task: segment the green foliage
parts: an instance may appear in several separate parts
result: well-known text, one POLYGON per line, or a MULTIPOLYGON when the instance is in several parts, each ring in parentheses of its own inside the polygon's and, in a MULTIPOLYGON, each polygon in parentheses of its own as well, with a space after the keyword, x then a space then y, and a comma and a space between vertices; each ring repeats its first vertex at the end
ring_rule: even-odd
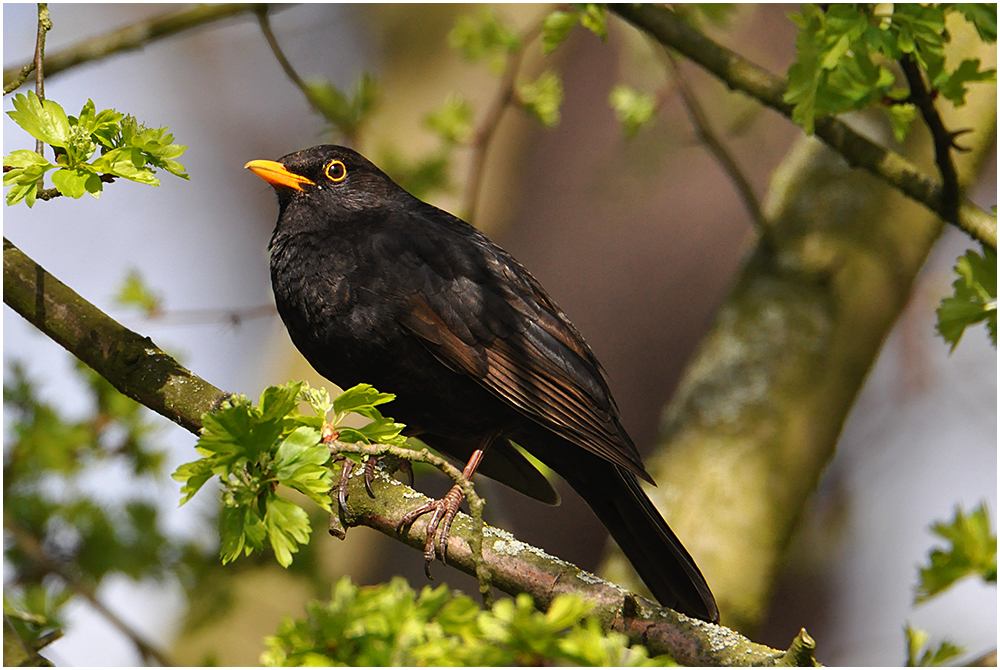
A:
POLYGON ((162 305, 162 296, 154 292, 146 283, 137 269, 131 268, 115 297, 115 301, 120 305, 139 308, 148 316, 156 315, 160 310, 162 305))
POLYGON ((618 85, 613 88, 609 95, 609 103, 613 109, 626 137, 634 137, 638 131, 652 120, 656 109, 655 98, 654 94, 641 93, 625 85, 618 85))
POLYGON ((606 19, 606 11, 605 6, 589 3, 587 4, 573 4, 569 10, 556 10, 552 12, 542 21, 542 42, 544 55, 550 55, 565 39, 571 30, 578 22, 603 40, 607 40, 606 19))
POLYGON ((491 10, 483 8, 474 16, 466 15, 459 18, 448 36, 450 46, 460 51, 469 62, 486 61, 493 72, 499 74, 506 65, 508 56, 521 48, 521 39, 513 29, 501 21, 491 10))
POLYGON ((553 127, 560 122, 560 107, 563 100, 563 89, 561 79, 555 71, 547 70, 534 81, 524 83, 518 86, 517 91, 520 104, 546 126, 553 127))
POLYGON ((87 193, 98 198, 104 186, 101 175, 119 177, 154 186, 160 185, 155 169, 163 169, 184 179, 188 178, 183 166, 175 160, 187 148, 173 143, 173 136, 166 133, 166 128, 146 128, 133 118, 109 109, 97 112, 93 100, 88 100, 78 117, 68 116, 60 105, 51 100, 41 100, 30 90, 27 95, 19 94, 13 98, 14 111, 7 113, 17 124, 31 135, 54 148, 57 162, 53 163, 37 153, 27 150, 16 150, 4 158, 3 166, 12 168, 4 174, 3 184, 10 186, 6 199, 9 206, 24 200, 30 208, 36 200, 39 181, 49 170, 56 170, 52 175, 52 183, 62 195, 78 198, 87 193))
POLYGON ((280 485, 298 490, 327 512, 331 511, 329 493, 333 484, 333 474, 328 464, 332 454, 320 438, 329 413, 335 414, 330 422, 342 441, 390 444, 402 444, 405 438, 400 435, 403 425, 381 415, 377 406, 392 400, 395 396, 378 392, 367 384, 357 385, 332 401, 325 390, 311 389, 302 382, 265 388, 255 408, 244 395, 233 396, 216 411, 202 415, 203 428, 196 449, 204 458, 180 466, 172 477, 183 483, 183 505, 212 477, 218 476, 223 486, 221 519, 221 556, 224 564, 263 548, 267 540, 281 565, 288 567, 300 545, 307 542, 311 531, 308 515, 301 507, 278 494, 280 485), (370 423, 359 429, 343 427, 341 423, 351 412, 371 419, 370 423), (308 403, 312 412, 304 416, 298 410, 299 401, 308 403))
POLYGON ((964 649, 955 645, 948 641, 943 641, 936 650, 926 646, 930 635, 925 630, 911 628, 908 624, 905 629, 907 641, 907 667, 933 667, 942 666, 963 653, 964 649))
POLYGON ((378 91, 376 79, 365 73, 356 83, 349 96, 327 80, 316 79, 305 82, 305 93, 309 102, 337 132, 348 138, 356 138, 362 127, 376 107, 378 99, 378 91))
POLYGON ((590 608, 579 596, 559 595, 546 613, 536 611, 528 595, 498 601, 491 610, 484 610, 470 598, 441 586, 435 589, 424 587, 418 596, 401 577, 379 586, 357 587, 346 576, 336 583, 329 602, 307 604, 305 620, 284 619, 276 635, 268 638, 262 661, 267 666, 337 665, 396 666, 436 666, 449 665, 498 666, 562 664, 596 666, 656 666, 675 665, 667 655, 650 659, 642 646, 630 648, 624 634, 603 632, 596 618, 588 616, 590 608))
POLYGON ((451 93, 440 108, 425 117, 424 124, 442 138, 447 145, 464 144, 470 140, 473 130, 473 119, 474 111, 471 104, 459 93, 451 93))
POLYGON ((451 186, 449 171, 451 163, 451 147, 447 147, 443 150, 425 155, 412 161, 405 160, 391 146, 380 150, 379 165, 395 182, 418 198, 425 199, 430 192, 441 190, 448 190, 451 186))
POLYGON ((988 511, 983 502, 968 516, 956 506, 954 518, 948 523, 935 523, 932 527, 932 532, 952 544, 948 549, 934 548, 929 555, 930 564, 920 569, 920 580, 915 599, 915 603, 921 603, 941 592, 960 579, 971 575, 978 576, 988 582, 996 583, 997 576, 997 538, 992 529, 988 511))
POLYGON ((60 626, 62 608, 73 594, 62 581, 48 579, 56 555, 60 570, 93 587, 110 574, 124 575, 133 579, 158 578, 178 569, 182 560, 198 555, 194 549, 168 539, 160 530, 155 507, 138 498, 120 500, 110 507, 88 492, 86 483, 112 472, 121 479, 135 478, 145 484, 162 474, 164 454, 152 448, 153 427, 148 421, 148 411, 116 390, 104 379, 78 362, 77 369, 88 391, 93 412, 75 421, 62 416, 57 406, 40 400, 36 386, 17 363, 9 367, 4 385, 4 407, 9 425, 9 438, 5 440, 3 501, 5 530, 11 541, 5 543, 5 612, 17 614, 11 617, 22 638, 30 643, 50 638, 60 626))
POLYGON ((944 299, 937 310, 938 321, 937 328, 942 337, 955 348, 966 328, 985 320, 994 346, 997 344, 997 263, 996 252, 984 246, 983 256, 971 250, 959 258, 954 269, 957 277, 953 285, 954 292, 952 296, 944 299))
POLYGON ((996 5, 924 5, 897 3, 893 4, 832 4, 823 9, 819 5, 804 4, 801 13, 789 16, 800 28, 796 43, 798 58, 788 71, 788 88, 783 100, 794 105, 792 118, 811 135, 816 117, 861 109, 877 104, 888 110, 897 138, 902 138, 915 114, 908 100, 909 90, 897 84, 895 61, 910 57, 921 67, 933 89, 957 106, 963 104, 967 86, 970 82, 995 80, 995 70, 981 70, 979 60, 965 60, 955 69, 946 68, 944 48, 951 38, 945 26, 948 14, 957 11, 974 24, 981 37, 996 40, 996 5))

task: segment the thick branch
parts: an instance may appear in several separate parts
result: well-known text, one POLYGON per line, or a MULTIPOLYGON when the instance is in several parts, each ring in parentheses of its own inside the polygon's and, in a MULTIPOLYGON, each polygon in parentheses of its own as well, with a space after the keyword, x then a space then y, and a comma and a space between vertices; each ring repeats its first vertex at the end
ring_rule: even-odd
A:
MULTIPOLYGON (((816 119, 815 134, 843 156, 852 167, 860 167, 880 178, 905 195, 921 203, 984 244, 995 250, 997 246, 997 223, 995 218, 967 200, 962 200, 956 217, 949 218, 943 202, 942 183, 922 173, 906 158, 875 143, 856 132, 840 120, 829 116, 816 119)), ((608 7, 637 28, 649 34, 663 45, 674 49, 711 72, 732 89, 743 92, 791 119, 792 106, 782 100, 787 86, 785 81, 711 40, 683 21, 669 8, 651 5, 619 4, 608 7)))
MULTIPOLYGON (((4 243, 4 302, 111 382, 120 391, 196 434, 200 426, 200 416, 229 396, 183 368, 148 340, 120 325, 42 269, 5 238, 4 243)), ((485 527, 483 557, 495 587, 507 593, 530 593, 539 607, 546 608, 557 593, 578 592, 596 604, 596 613, 611 627, 646 645, 652 653, 669 653, 679 660, 692 664, 774 664, 784 656, 784 652, 758 645, 723 627, 694 620, 638 597, 522 542, 503 530, 485 527)), ((363 470, 357 476, 351 478, 347 505, 352 519, 340 519, 343 524, 369 526, 398 539, 395 529, 407 510, 426 501, 419 493, 388 477, 378 476, 374 483, 375 499, 365 494, 363 470)), ((463 514, 454 521, 448 547, 449 564, 475 576, 477 567, 470 547, 474 539, 473 519, 463 514)), ((401 540, 422 551, 425 545, 427 518, 418 519, 401 540)))
POLYGON ((229 395, 188 371, 154 344, 150 339, 125 328, 50 274, 4 237, 3 246, 3 301, 40 330, 108 380, 121 392, 194 433, 199 429, 201 414, 211 410, 229 395))
MULTIPOLYGON (((236 16, 254 9, 255 3, 235 3, 233 4, 205 5, 166 14, 136 23, 84 41, 48 56, 45 60, 45 72, 48 77, 80 64, 104 58, 117 53, 138 49, 150 43, 202 25, 236 16)), ((4 95, 17 88, 8 89, 23 73, 25 79, 35 67, 33 63, 23 68, 13 67, 4 70, 4 95)))
MULTIPOLYGON (((555 596, 565 592, 581 595, 594 605, 594 612, 606 626, 626 634, 633 642, 645 645, 651 654, 669 653, 680 663, 687 665, 774 665, 785 658, 786 652, 759 645, 724 627, 690 618, 627 592, 620 587, 522 542, 500 529, 484 526, 483 558, 496 588, 508 594, 529 593, 539 608, 546 609, 555 596)), ((358 470, 350 479, 347 505, 352 518, 340 520, 345 525, 370 527, 420 550, 425 546, 427 518, 418 519, 401 539, 395 529, 407 511, 426 502, 427 498, 380 472, 373 481, 374 499, 366 494, 364 471, 358 470)), ((447 548, 448 564, 475 577, 476 566, 471 547, 474 537, 473 519, 460 513, 452 526, 447 548)), ((806 665, 816 664, 812 656, 798 654, 795 660, 806 665)))

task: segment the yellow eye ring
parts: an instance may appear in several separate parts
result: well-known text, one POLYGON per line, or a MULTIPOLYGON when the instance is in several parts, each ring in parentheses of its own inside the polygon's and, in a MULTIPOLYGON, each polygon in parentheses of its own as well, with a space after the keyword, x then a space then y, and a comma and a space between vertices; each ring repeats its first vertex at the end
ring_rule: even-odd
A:
POLYGON ((327 177, 332 181, 336 183, 345 179, 347 174, 345 164, 338 160, 332 160, 325 166, 324 171, 327 177))

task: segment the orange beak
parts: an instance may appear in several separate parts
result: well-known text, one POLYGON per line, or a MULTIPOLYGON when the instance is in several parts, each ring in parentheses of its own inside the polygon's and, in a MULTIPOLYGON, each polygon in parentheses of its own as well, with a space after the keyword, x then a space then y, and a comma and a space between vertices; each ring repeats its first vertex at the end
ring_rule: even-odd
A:
POLYGON ((280 163, 268 160, 254 160, 247 163, 244 167, 250 170, 265 181, 274 186, 283 186, 302 191, 302 184, 315 185, 312 181, 307 178, 289 171, 280 163))

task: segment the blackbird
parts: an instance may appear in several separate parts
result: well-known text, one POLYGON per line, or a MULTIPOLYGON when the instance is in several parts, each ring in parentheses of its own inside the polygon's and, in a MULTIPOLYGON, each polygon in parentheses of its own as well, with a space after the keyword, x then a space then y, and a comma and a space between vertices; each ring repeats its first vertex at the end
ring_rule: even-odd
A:
MULTIPOLYGON (((276 190, 280 213, 270 243, 270 272, 277 309, 295 346, 321 375, 344 388, 363 382, 397 395, 390 412, 415 436, 442 453, 467 463, 466 477, 478 471, 544 503, 558 504, 560 498, 546 479, 512 443, 518 445, 560 474, 591 507, 661 604, 711 623, 719 620, 713 595, 696 564, 640 487, 638 478, 653 483, 622 424, 604 370, 578 331, 537 281, 514 258, 469 224, 411 195, 360 154, 342 146, 324 145, 289 154, 277 161, 254 160, 245 165, 276 190)), ((427 560, 435 559, 433 537, 441 527, 445 536, 463 498, 457 486, 444 497, 409 513, 406 523, 427 512, 434 512, 427 536, 427 560)))

